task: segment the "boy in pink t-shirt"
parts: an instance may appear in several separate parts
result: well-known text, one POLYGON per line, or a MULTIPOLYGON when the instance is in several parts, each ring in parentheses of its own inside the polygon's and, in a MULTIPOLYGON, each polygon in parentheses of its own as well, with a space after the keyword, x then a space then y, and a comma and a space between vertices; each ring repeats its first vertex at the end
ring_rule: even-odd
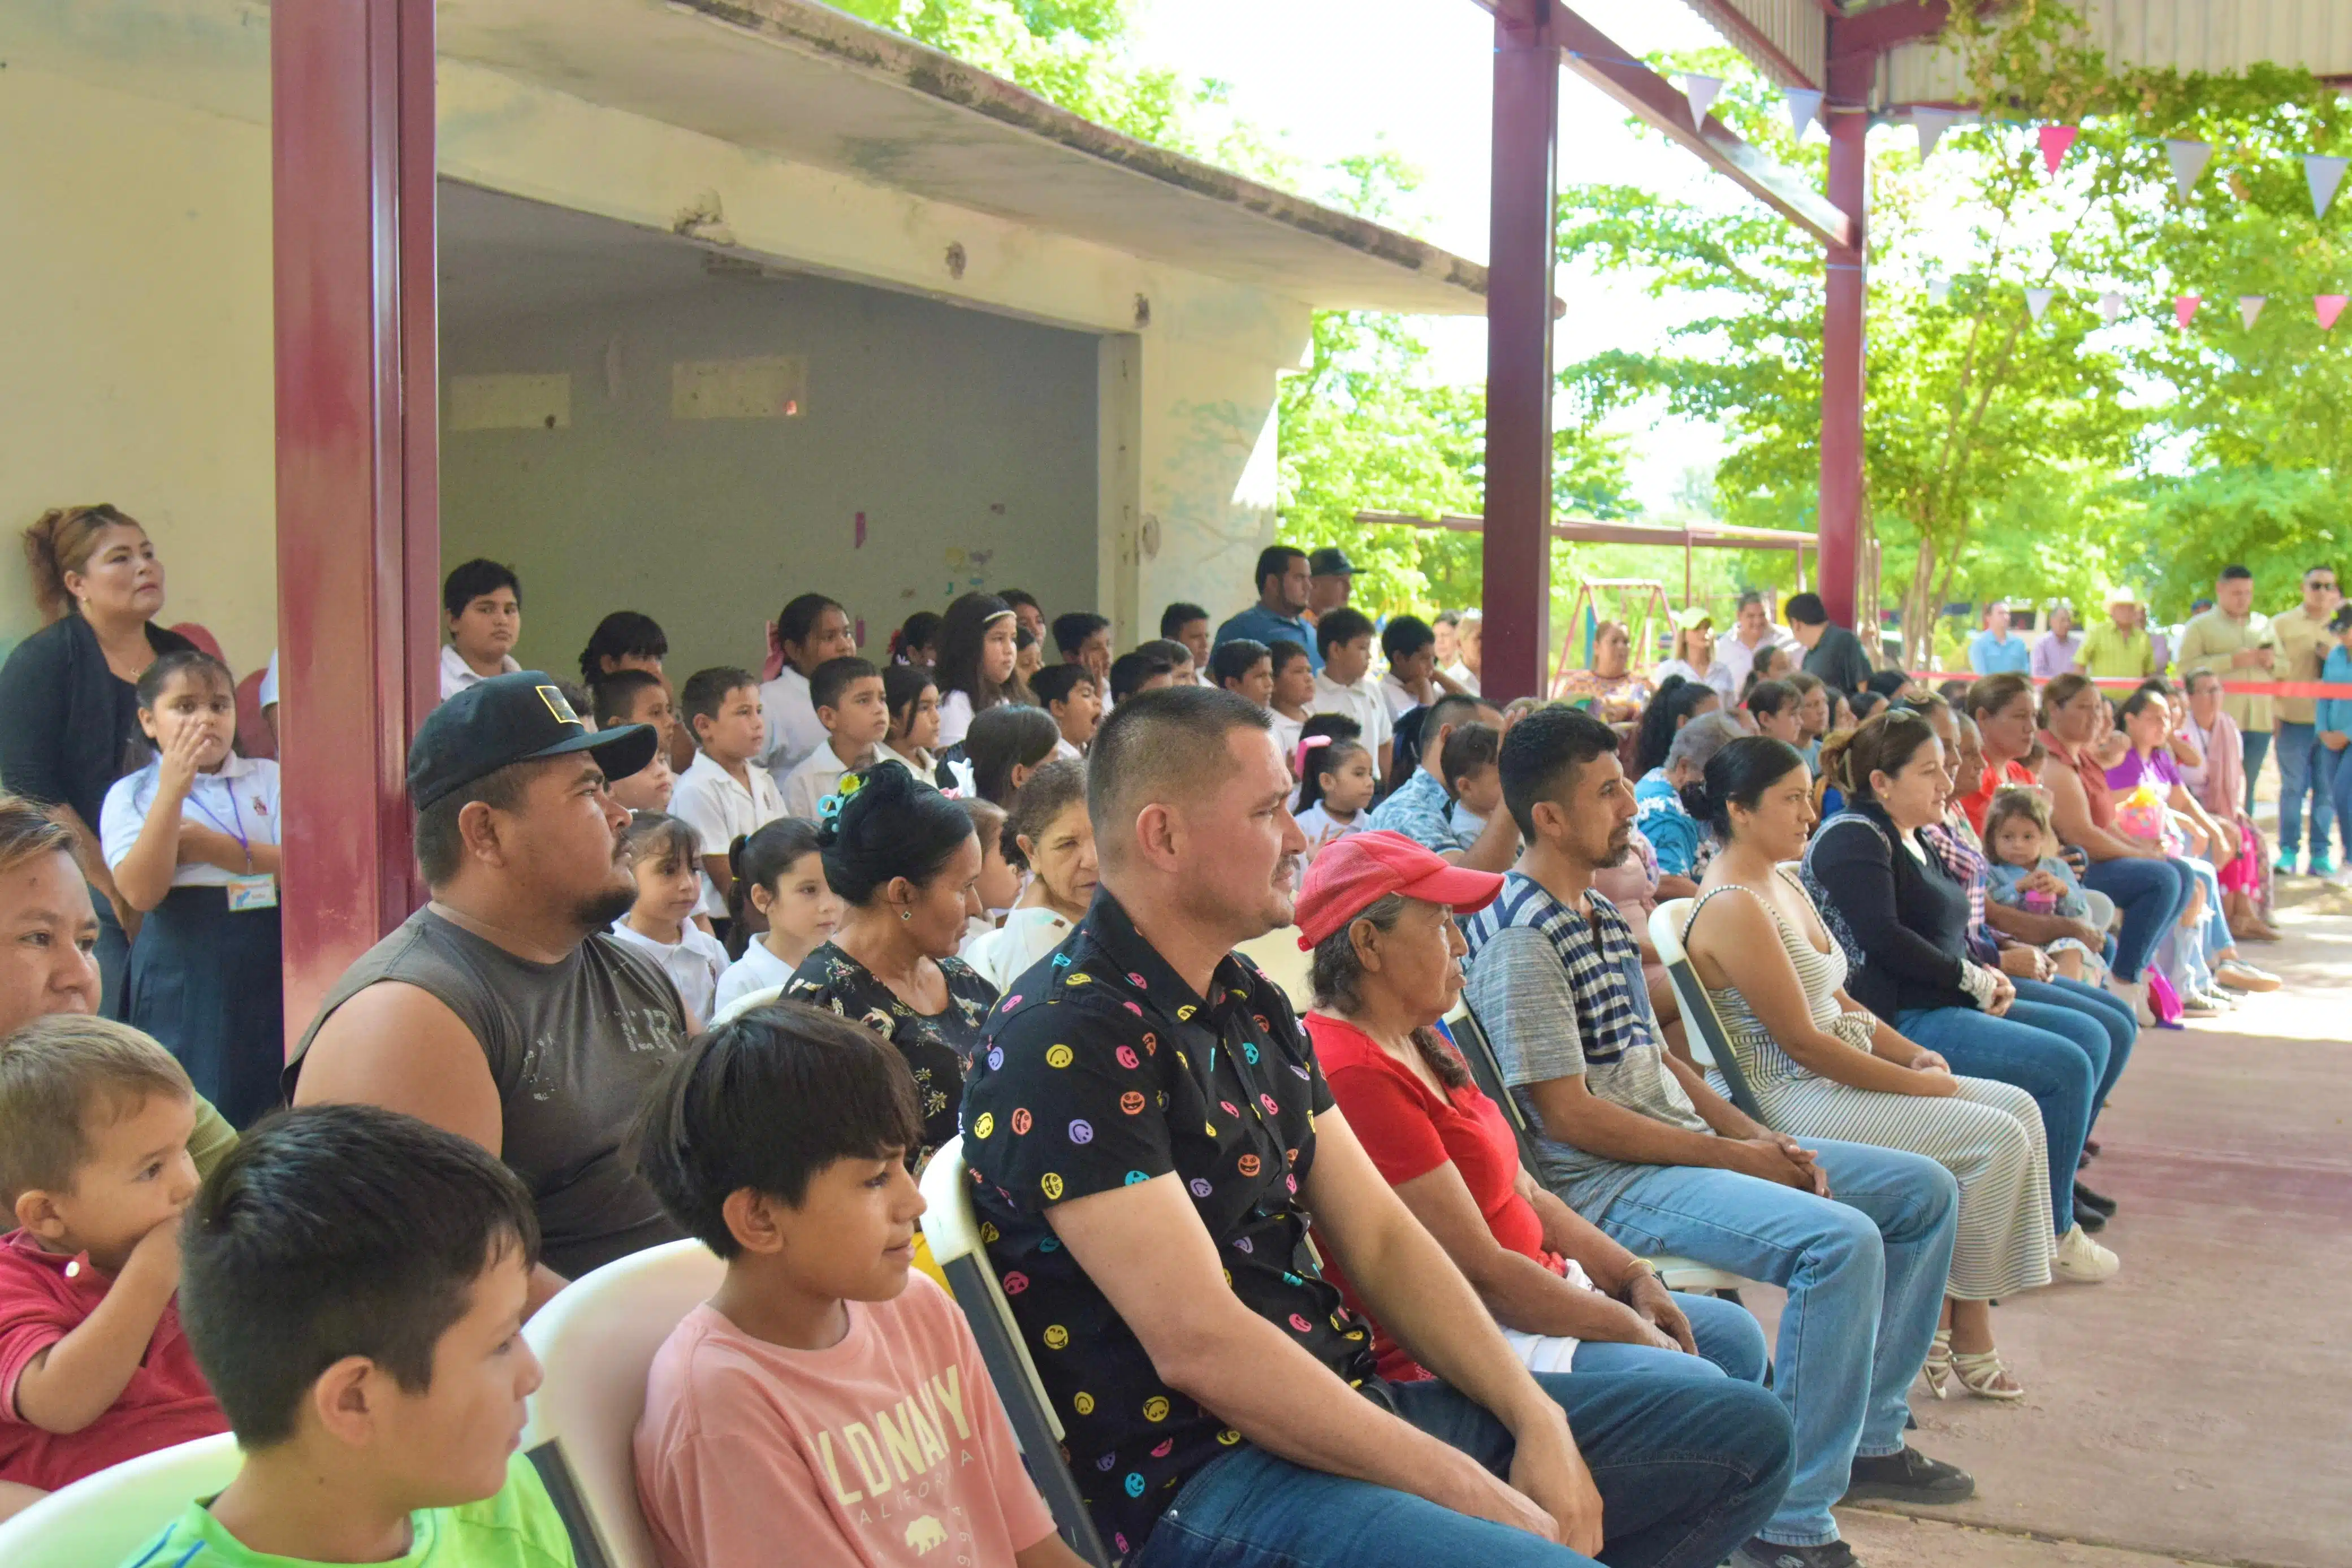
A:
POLYGON ((890 1043, 856 1024, 803 1004, 774 1003, 700 1036, 670 1070, 651 1103, 641 1162, 668 1212, 729 1262, 719 1291, 683 1320, 654 1359, 634 1447, 639 1495, 665 1568, 766 1568, 780 1559, 863 1566, 1017 1563, 1017 1568, 1080 1568, 1027 1473, 975 1343, 950 1298, 909 1269, 923 1198, 904 1161, 922 1130, 912 1075, 890 1043))

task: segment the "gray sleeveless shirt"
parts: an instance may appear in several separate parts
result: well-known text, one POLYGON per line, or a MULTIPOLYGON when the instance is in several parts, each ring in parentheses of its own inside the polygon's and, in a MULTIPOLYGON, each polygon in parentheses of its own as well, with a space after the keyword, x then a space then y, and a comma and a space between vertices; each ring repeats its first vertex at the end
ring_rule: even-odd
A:
POLYGON ((682 1234, 632 1169, 623 1145, 634 1119, 661 1071, 681 1049, 688 1036, 682 1004, 671 982, 656 965, 604 933, 592 934, 569 957, 550 966, 524 961, 425 908, 421 909, 355 962, 332 988, 286 1070, 284 1084, 289 1101, 307 1051, 325 1020, 356 992, 383 980, 423 988, 452 1009, 480 1044, 500 1098, 503 1160, 529 1187, 535 1201, 547 1266, 568 1278, 682 1234))

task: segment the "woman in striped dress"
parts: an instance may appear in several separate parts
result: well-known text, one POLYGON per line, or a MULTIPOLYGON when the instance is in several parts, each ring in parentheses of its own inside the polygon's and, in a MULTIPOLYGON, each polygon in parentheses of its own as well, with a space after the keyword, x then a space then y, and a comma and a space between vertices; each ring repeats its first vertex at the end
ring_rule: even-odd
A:
POLYGON ((1794 748, 1765 736, 1732 742, 1707 767, 1703 804, 1723 847, 1710 866, 1684 936, 1687 951, 1771 1129, 1801 1138, 1838 1138, 1919 1153, 1949 1168, 1960 1187, 1958 1230, 1943 1320, 1924 1371, 1938 1398, 1948 1377, 1982 1398, 2017 1399, 2024 1389, 2004 1366, 1992 1341, 1990 1300, 2050 1283, 2053 1244, 2046 1142, 2036 1102, 2023 1089, 1952 1073, 1943 1058, 1912 1042, 1845 996, 1847 960, 1795 876, 1780 866, 1801 854, 1814 821, 1808 770, 1794 748))

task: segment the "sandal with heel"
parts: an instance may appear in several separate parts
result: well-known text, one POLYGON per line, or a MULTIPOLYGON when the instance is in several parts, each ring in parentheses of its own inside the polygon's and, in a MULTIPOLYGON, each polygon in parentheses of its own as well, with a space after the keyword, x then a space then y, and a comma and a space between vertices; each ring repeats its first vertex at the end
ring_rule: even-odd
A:
POLYGON ((2025 1390, 2010 1374, 1996 1349, 1980 1354, 1953 1353, 1950 1357, 1951 1370, 1959 1385, 1973 1396, 1997 1401, 2015 1401, 2025 1397, 2025 1390))
POLYGON ((1947 1397, 1946 1385, 1953 1374, 1953 1356, 1950 1346, 1951 1333, 1949 1328, 1939 1328, 1935 1333, 1930 1349, 1922 1366, 1921 1375, 1933 1396, 1941 1401, 1947 1397))

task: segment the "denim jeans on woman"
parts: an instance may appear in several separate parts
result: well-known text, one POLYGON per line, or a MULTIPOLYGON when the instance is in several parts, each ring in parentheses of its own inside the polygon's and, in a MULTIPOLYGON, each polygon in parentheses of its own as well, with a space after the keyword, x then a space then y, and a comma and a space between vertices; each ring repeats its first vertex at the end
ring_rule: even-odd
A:
POLYGON ((2105 1068, 2099 1077, 2091 1119, 2094 1127, 2113 1089, 2127 1065, 2140 1031, 2132 1005, 2098 986, 2055 976, 2045 981, 2012 979, 2020 998, 2030 1002, 2050 1004, 2077 1011, 2100 1023, 2108 1036, 2109 1050, 2105 1068))
POLYGON ((2138 982, 2156 950, 2188 904, 2193 882, 2179 862, 2148 858, 2118 858, 2092 863, 2081 879, 2085 887, 2107 894, 2122 914, 2122 924, 2112 967, 2115 977, 2124 983, 2138 982))
MULTIPOLYGON (((1562 1406, 1601 1500, 1610 1568, 1713 1568, 1769 1518, 1789 1480, 1792 1435, 1779 1401, 1755 1384, 1709 1373, 1689 1375, 1611 1371, 1536 1375, 1538 1385, 1562 1406)), ((1455 1563, 1494 1568, 1591 1568, 1592 1560, 1560 1545, 1375 1484, 1307 1469, 1251 1445, 1213 1461, 1187 1481, 1129 1563, 1136 1568, 1436 1568, 1455 1563)), ((1507 1479, 1513 1448, 1511 1435, 1489 1412, 1441 1382, 1391 1385, 1389 1391, 1401 1417, 1507 1479)))

